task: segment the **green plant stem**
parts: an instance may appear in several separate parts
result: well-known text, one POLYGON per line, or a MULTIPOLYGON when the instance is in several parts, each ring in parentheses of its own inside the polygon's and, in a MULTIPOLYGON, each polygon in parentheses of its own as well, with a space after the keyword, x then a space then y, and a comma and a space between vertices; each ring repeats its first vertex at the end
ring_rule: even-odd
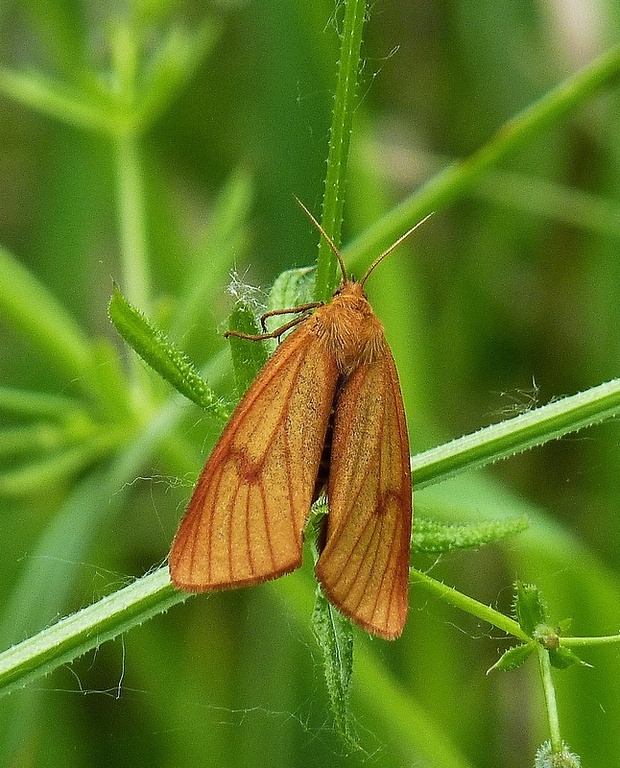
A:
MULTIPOLYGON (((587 230, 607 236, 620 237, 620 206, 617 200, 570 186, 523 173, 490 169, 471 190, 471 197, 514 211, 520 211, 567 224, 574 228, 587 230)), ((399 146, 396 152, 398 164, 399 181, 410 186, 421 181, 445 167, 452 159, 432 153, 427 153, 418 148, 408 149, 399 146)), ((367 136, 360 150, 362 164, 371 166, 375 175, 390 184, 394 182, 394 158, 386 163, 386 158, 394 157, 394 148, 390 141, 367 136)))
POLYGON ((21 686, 64 663, 72 660, 109 639, 188 598, 189 594, 176 591, 170 583, 167 569, 161 569, 106 597, 96 603, 61 620, 51 627, 0 654, 0 686, 5 694, 21 686))
POLYGON ((418 489, 461 473, 505 458, 548 441, 616 416, 620 413, 620 379, 615 379, 572 396, 556 401, 513 418, 485 428, 414 456, 412 462, 415 485, 418 489))
MULTIPOLYGON (((361 57, 361 46, 364 24, 367 17, 366 0, 346 0, 344 21, 330 136, 322 216, 322 226, 337 245, 339 245, 342 222, 349 150, 361 57)), ((320 238, 317 271, 315 287, 315 301, 328 301, 337 283, 337 272, 338 266, 334 256, 324 238, 320 238)))
POLYGON ((542 646, 537 646, 537 654, 549 726, 551 744, 553 753, 558 753, 562 752, 563 746, 560 730, 555 689, 552 677, 552 672, 549 654, 542 646))
MULTIPOLYGON (((40 675, 45 675, 57 667, 74 659, 149 617, 165 611, 172 605, 187 599, 188 594, 175 591, 170 584, 167 568, 162 568, 73 615, 61 620, 38 634, 0 654, 0 692, 5 693, 23 685, 40 675)), ((529 640, 517 623, 500 613, 412 568, 411 573, 412 584, 419 584, 436 596, 448 602, 455 607, 469 613, 522 640, 529 640)))
POLYGON ((599 645, 620 644, 620 634, 608 636, 584 637, 561 637, 561 646, 574 648, 575 647, 586 647, 599 645))
MULTIPOLYGON (((147 312, 150 305, 150 281, 149 277, 144 206, 143 174, 139 157, 138 142, 133 133, 122 133, 116 137, 116 162, 121 261, 122 265, 122 287, 131 304, 147 312)), ((148 400, 147 394, 149 390, 145 373, 135 355, 130 355, 133 401, 138 408, 143 408, 148 400)))
POLYGON ((131 303, 143 311, 148 310, 150 299, 150 282, 147 256, 143 177, 137 140, 133 133, 119 135, 116 140, 116 164, 119 226, 123 280, 123 292, 131 303))
POLYGON ((410 568, 410 582, 412 586, 418 584, 437 597, 456 608, 472 615, 525 642, 531 642, 529 638, 516 621, 462 593, 432 578, 420 571, 410 568))
POLYGON ((381 252, 384 246, 430 212, 440 210, 461 196, 464 190, 471 188, 488 170, 497 166, 500 160, 536 136, 542 134, 544 130, 574 109, 620 73, 620 45, 617 45, 571 77, 503 125, 487 143, 465 160, 453 162, 367 230, 343 251, 348 263, 354 262, 364 254, 381 252))

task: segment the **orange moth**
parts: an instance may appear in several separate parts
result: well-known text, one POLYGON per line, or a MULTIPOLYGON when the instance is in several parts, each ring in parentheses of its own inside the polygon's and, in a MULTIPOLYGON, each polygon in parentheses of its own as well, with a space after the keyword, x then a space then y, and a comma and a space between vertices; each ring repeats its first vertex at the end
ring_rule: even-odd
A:
POLYGON ((413 231, 413 227, 375 260, 359 283, 349 278, 340 251, 306 208, 302 206, 339 260, 344 279, 329 304, 309 305, 285 312, 303 314, 273 333, 248 338, 278 337, 288 328, 297 325, 277 349, 239 403, 205 465, 175 537, 169 557, 170 578, 177 587, 189 591, 207 591, 252 585, 286 574, 301 566, 303 535, 313 501, 326 489, 329 510, 315 573, 327 597, 336 608, 368 632, 389 640, 400 636, 407 618, 412 494, 409 447, 403 402, 396 367, 381 324, 364 294, 364 283, 376 266, 413 231))

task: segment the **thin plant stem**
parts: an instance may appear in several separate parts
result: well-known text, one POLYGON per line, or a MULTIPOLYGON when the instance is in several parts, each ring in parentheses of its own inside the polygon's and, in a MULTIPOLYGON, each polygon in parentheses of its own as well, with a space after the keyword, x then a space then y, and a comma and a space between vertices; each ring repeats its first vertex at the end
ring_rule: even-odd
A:
MULTIPOLYGON (((343 213, 349 151, 361 58, 361 44, 364 25, 367 18, 366 0, 346 0, 344 22, 330 136, 322 216, 321 222, 324 230, 330 235, 335 244, 339 245, 343 213)), ((321 237, 319 244, 318 263, 315 287, 315 301, 327 301, 333 292, 337 281, 337 262, 327 242, 321 237)))
POLYGON ((491 139, 466 159, 453 162, 405 199, 348 246, 342 249, 348 264, 353 263, 364 254, 380 252, 385 245, 431 211, 439 211, 463 195, 464 191, 473 187, 489 169, 498 168, 501 160, 533 138, 542 134, 550 125, 554 124, 608 84, 620 71, 620 45, 617 45, 576 73, 565 80, 540 99, 522 111, 499 128, 491 139))
POLYGON ((549 653, 541 646, 537 646, 537 653, 540 673, 549 726, 551 747, 554 753, 561 753, 563 746, 560 731, 557 703, 553 681, 549 653))

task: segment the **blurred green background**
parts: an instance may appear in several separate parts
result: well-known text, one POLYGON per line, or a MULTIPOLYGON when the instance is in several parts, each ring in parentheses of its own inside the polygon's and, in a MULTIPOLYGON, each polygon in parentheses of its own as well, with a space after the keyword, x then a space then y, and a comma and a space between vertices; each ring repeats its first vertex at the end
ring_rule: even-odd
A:
MULTIPOLYGON (((105 311, 114 279, 155 322, 171 332, 200 366, 209 362, 208 381, 229 401, 234 387, 222 333, 231 306, 230 273, 265 290, 282 270, 314 262, 317 236, 291 196, 320 213, 342 9, 322 0, 110 3, 29 0, 0 6, 0 244, 45 285, 88 340, 105 339, 109 346, 97 369, 106 395, 96 403, 32 327, 39 309, 36 302, 0 316, 0 386, 61 396, 80 407, 66 420, 8 407, 0 415, 0 532, 0 639, 6 648, 162 563, 194 481, 221 426, 188 405, 173 429, 142 449, 145 431, 172 395, 153 374, 130 363, 105 311), (118 73, 134 70, 138 97, 157 81, 134 159, 143 194, 147 280, 137 280, 123 255, 131 250, 119 211, 123 162, 121 143, 62 105, 77 93, 99 114, 111 113, 118 73), (7 73, 27 73, 42 90, 15 85, 7 73), (115 373, 112 348, 127 361, 126 374, 115 373), (85 435, 99 441, 89 452, 80 449, 85 435)), ((402 639, 392 644, 356 634, 361 662, 355 671, 351 707, 363 752, 348 754, 332 727, 319 652, 309 627, 290 606, 294 589, 274 584, 192 599, 0 702, 0 761, 8 766, 262 766, 444 765, 507 768, 528 765, 547 734, 539 680, 533 662, 516 672, 485 674, 507 642, 495 632, 412 589, 410 619, 402 639), (369 677, 369 658, 381 682, 369 677)), ((617 90, 606 90, 503 162, 474 189, 435 216, 374 273, 366 288, 398 361, 414 452, 619 375, 620 292, 620 152, 617 90)), ((349 241, 453 159, 466 157, 487 141, 503 123, 616 42, 620 26, 617 4, 383 0, 373 5, 364 43, 365 59, 353 142, 343 241, 349 241)), ((502 546, 415 564, 466 593, 509 613, 515 577, 540 584, 556 620, 572 617, 574 635, 613 634, 620 627, 618 425, 610 423, 415 495, 417 512, 449 522, 530 514, 533 528, 502 546)), ((586 765, 614 766, 620 753, 618 651, 611 647, 581 653, 592 666, 556 674, 562 733, 586 765)), ((308 564, 286 581, 310 578, 308 564)))

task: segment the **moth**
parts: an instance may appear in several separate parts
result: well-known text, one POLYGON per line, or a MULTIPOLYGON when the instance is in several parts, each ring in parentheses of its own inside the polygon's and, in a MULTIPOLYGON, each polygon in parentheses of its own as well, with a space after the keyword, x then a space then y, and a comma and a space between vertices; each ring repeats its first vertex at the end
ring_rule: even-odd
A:
POLYGON ((301 205, 337 257, 342 271, 342 283, 329 303, 273 312, 301 314, 274 333, 247 337, 254 339, 280 336, 286 328, 295 327, 282 342, 242 398, 207 461, 176 534, 169 557, 170 578, 177 587, 189 591, 209 591, 253 585, 288 573, 301 566, 303 536, 312 503, 325 491, 329 510, 320 543, 321 551, 314 571, 326 596, 337 609, 368 632, 389 640, 400 636, 407 618, 412 499, 409 445, 403 402, 396 366, 381 324, 364 293, 364 284, 376 266, 417 227, 413 227, 375 260, 359 283, 349 277, 340 251, 307 209, 301 205))

